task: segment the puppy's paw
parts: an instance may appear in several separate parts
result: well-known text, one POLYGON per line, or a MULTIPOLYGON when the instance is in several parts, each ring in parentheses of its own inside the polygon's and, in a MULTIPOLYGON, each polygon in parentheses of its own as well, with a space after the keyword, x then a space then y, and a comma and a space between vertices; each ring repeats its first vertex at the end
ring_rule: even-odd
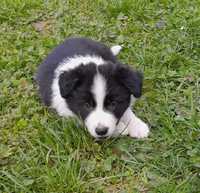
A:
POLYGON ((126 125, 121 121, 120 121, 117 126, 117 128, 116 132, 121 135, 128 135, 129 134, 128 131, 127 125, 126 125))
POLYGON ((148 137, 150 130, 147 124, 140 120, 139 120, 133 125, 135 126, 129 127, 129 134, 131 137, 138 138, 143 138, 148 137))

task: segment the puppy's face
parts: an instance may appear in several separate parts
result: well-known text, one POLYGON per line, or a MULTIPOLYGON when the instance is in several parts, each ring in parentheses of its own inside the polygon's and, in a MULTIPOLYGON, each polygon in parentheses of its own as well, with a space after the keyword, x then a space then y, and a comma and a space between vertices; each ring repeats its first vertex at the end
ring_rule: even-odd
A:
POLYGON ((86 65, 82 65, 72 70, 65 72, 60 75, 59 81, 60 91, 62 96, 66 101, 71 111, 73 112, 83 120, 89 132, 93 137, 98 138, 103 138, 107 137, 112 136, 115 131, 118 122, 130 104, 130 99, 132 95, 137 98, 141 96, 142 81, 142 77, 140 73, 133 71, 127 67, 122 66, 117 64, 108 63, 103 65, 97 66, 92 63, 86 65))

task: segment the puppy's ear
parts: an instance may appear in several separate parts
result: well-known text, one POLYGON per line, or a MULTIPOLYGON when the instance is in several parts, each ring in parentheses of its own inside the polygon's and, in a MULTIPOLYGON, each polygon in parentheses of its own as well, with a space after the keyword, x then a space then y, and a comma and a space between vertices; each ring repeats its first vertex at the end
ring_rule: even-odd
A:
POLYGON ((130 92, 130 93, 134 95, 134 97, 139 98, 142 94, 143 76, 143 74, 141 72, 132 70, 132 69, 127 66, 121 66, 116 69, 116 76, 117 80, 127 88, 130 92))
POLYGON ((61 95, 62 97, 66 98, 77 88, 84 83, 87 83, 91 81, 96 70, 96 68, 95 64, 91 63, 90 63, 86 65, 84 65, 82 64, 75 68, 71 70, 63 72, 59 77, 59 84, 61 95))
POLYGON ((78 76, 74 75, 76 74, 72 72, 74 71, 66 71, 68 72, 64 72, 60 75, 59 79, 59 83, 60 91, 62 97, 67 98, 70 94, 75 88, 78 84, 79 80, 78 76))

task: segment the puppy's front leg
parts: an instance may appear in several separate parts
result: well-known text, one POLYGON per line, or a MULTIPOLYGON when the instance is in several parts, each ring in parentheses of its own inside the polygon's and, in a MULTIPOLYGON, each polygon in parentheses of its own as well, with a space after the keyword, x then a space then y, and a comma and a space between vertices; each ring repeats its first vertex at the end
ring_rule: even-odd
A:
POLYGON ((140 119, 136 116, 135 115, 132 111, 130 107, 125 111, 125 112, 120 121, 121 121, 127 126, 126 130, 128 130, 128 134, 132 137, 139 138, 143 138, 148 136, 149 134, 149 128, 147 124, 145 123, 140 119))
POLYGON ((120 120, 118 124, 117 123, 117 128, 115 134, 114 132, 114 136, 123 135, 128 135, 129 133, 127 128, 127 124, 126 126, 125 123, 120 120))

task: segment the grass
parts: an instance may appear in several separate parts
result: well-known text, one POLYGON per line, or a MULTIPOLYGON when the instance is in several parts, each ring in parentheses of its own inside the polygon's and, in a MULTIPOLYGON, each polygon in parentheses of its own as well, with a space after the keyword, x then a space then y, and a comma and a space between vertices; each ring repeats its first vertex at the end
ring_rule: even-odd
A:
POLYGON ((2 0, 0 11, 0 126, 0 192, 5 193, 53 193, 57 192, 102 193, 200 193, 200 70, 200 2, 195 0, 165 0, 159 1, 117 0, 82 0, 78 1, 56 0, 49 1, 15 0, 2 0), (66 120, 57 116, 41 105, 33 79, 37 66, 50 51, 54 47, 69 36, 86 36, 104 42, 109 45, 122 44, 124 48, 119 57, 124 62, 144 72, 144 94, 134 107, 136 114, 151 125, 151 134, 148 139, 138 140, 124 137, 99 143, 95 142, 83 128, 74 120, 66 120))

